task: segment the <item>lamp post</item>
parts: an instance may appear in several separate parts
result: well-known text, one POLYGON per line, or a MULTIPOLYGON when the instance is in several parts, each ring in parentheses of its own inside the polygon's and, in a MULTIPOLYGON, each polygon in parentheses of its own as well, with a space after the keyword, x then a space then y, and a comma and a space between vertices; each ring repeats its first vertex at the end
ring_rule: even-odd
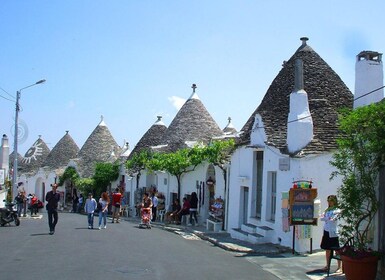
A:
MULTIPOLYGON (((15 122, 14 143, 14 160, 13 169, 12 186, 15 190, 17 187, 18 167, 18 115, 20 110, 19 106, 19 102, 21 93, 21 91, 27 88, 40 84, 44 83, 46 80, 42 79, 44 80, 40 80, 35 83, 28 86, 22 88, 17 91, 16 97, 16 101, 15 122)), ((14 196, 14 194, 12 191, 12 195, 14 196)))

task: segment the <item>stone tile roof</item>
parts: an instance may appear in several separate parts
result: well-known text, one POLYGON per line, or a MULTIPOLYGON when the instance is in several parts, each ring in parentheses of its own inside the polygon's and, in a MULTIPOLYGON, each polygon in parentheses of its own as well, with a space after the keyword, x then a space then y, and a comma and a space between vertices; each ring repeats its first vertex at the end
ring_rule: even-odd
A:
POLYGON ((37 139, 34 143, 28 150, 25 154, 22 160, 21 168, 21 172, 24 173, 36 172, 45 160, 50 152, 50 150, 46 144, 41 138, 41 136, 39 136, 38 141, 37 139))
POLYGON ((59 141, 51 151, 42 165, 42 167, 47 167, 51 169, 57 169, 66 167, 70 159, 76 158, 77 153, 79 152, 79 148, 73 139, 67 131, 66 133, 59 141))
POLYGON ((298 57, 303 60, 304 83, 304 88, 308 95, 310 112, 311 112, 314 126, 314 138, 305 148, 300 151, 300 154, 317 154, 337 148, 336 141, 335 141, 338 134, 337 124, 338 114, 338 110, 344 107, 352 108, 353 104, 353 95, 346 85, 328 64, 306 43, 307 38, 301 38, 302 44, 288 61, 283 63, 283 67, 271 84, 261 103, 251 116, 243 127, 241 136, 240 143, 246 145, 250 143, 250 134, 253 128, 254 118, 256 114, 261 114, 263 122, 268 144, 279 148, 282 152, 287 153, 286 139, 287 133, 287 120, 289 109, 289 97, 294 88, 294 69, 295 61, 298 57))
POLYGON ((166 125, 161 121, 162 116, 158 116, 156 121, 147 131, 138 142, 128 157, 130 160, 135 153, 140 153, 143 149, 150 148, 153 146, 156 146, 161 145, 167 129, 166 125))
MULTIPOLYGON (((9 156, 9 162, 10 168, 13 168, 14 162, 14 158, 15 152, 13 151, 9 156)), ((22 168, 22 164, 23 156, 22 158, 21 154, 17 153, 18 157, 18 169, 22 168)))
POLYGON ((95 165, 98 162, 111 162, 117 159, 116 155, 120 155, 121 149, 114 139, 105 123, 102 118, 102 120, 90 135, 80 150, 75 160, 80 177, 85 178, 93 177, 95 165))
POLYGON ((193 93, 181 108, 169 126, 162 142, 168 145, 168 150, 174 151, 188 146, 186 142, 202 141, 200 142, 206 143, 214 137, 218 137, 223 135, 223 131, 219 127, 207 110, 195 92, 196 87, 194 83, 193 88, 193 93))

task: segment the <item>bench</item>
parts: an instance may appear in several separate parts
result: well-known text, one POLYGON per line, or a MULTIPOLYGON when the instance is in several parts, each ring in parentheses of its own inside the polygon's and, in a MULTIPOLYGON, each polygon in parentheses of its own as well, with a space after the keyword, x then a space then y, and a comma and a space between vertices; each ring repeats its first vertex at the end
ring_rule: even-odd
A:
POLYGON ((207 231, 210 231, 211 230, 215 232, 219 232, 222 228, 222 222, 211 220, 213 219, 206 219, 206 227, 207 231))

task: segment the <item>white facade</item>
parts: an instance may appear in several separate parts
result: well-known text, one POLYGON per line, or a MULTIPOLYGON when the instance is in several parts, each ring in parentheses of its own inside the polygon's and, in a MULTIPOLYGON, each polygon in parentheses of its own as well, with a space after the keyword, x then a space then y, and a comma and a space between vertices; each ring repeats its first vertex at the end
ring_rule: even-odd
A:
MULTIPOLYGON (((244 239, 233 229, 238 229, 243 227, 243 225, 250 224, 257 227, 257 233, 264 236, 254 240, 252 238, 247 241, 256 242, 270 242, 288 247, 292 247, 293 231, 293 227, 290 227, 290 232, 283 232, 282 215, 282 205, 281 207, 282 192, 288 192, 293 184, 293 180, 299 180, 304 179, 313 181, 313 188, 317 188, 318 192, 318 197, 321 201, 320 210, 327 208, 326 199, 328 195, 336 193, 336 189, 341 183, 339 179, 329 180, 331 173, 333 170, 329 163, 332 158, 332 154, 326 154, 315 156, 299 158, 290 158, 286 155, 280 154, 278 150, 267 146, 262 149, 244 147, 237 149, 231 160, 230 185, 229 191, 230 203, 228 210, 228 223, 227 230, 231 233, 233 237, 244 239), (256 151, 263 152, 262 190, 260 199, 262 207, 259 217, 256 215, 258 198, 257 187, 257 170, 256 151), (276 191, 272 193, 272 174, 275 174, 276 182, 276 191), (284 166, 289 170, 282 170, 282 159, 290 164, 284 166), (266 227, 273 229, 268 231, 263 230, 266 227)), ((323 232, 323 224, 319 221, 318 226, 312 226, 313 249, 319 249, 320 242, 323 232)), ((299 252, 310 251, 310 239, 295 239, 295 250, 299 252)))
MULTIPOLYGON (((225 198, 225 184, 222 170, 206 163, 205 164, 198 165, 194 171, 183 174, 181 180, 181 198, 191 194, 193 192, 197 193, 199 200, 199 223, 204 223, 209 214, 210 198, 210 192, 206 183, 210 175, 215 182, 215 198, 225 198)), ((156 187, 157 191, 165 195, 165 204, 166 210, 172 203, 172 198, 177 197, 178 191, 178 185, 176 177, 169 174, 170 173, 158 171, 154 173, 148 173, 144 170, 142 170, 138 186, 139 189, 145 188, 156 187)), ((125 174, 125 191, 130 193, 130 200, 129 205, 134 206, 136 201, 134 196, 137 185, 137 177, 130 177, 125 174)), ((123 174, 122 173, 123 169, 122 168, 120 178, 123 174)))

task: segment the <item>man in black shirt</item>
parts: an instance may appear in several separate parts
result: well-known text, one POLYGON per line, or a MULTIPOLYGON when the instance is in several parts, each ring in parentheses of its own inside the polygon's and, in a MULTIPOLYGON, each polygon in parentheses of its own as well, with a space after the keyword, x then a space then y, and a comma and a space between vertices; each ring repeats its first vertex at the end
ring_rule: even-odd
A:
POLYGON ((46 207, 48 215, 48 220, 50 231, 50 235, 54 234, 55 231, 55 227, 58 221, 58 213, 57 211, 58 203, 60 200, 60 194, 56 192, 58 185, 56 184, 52 184, 52 190, 47 193, 46 195, 46 199, 47 203, 46 207))

